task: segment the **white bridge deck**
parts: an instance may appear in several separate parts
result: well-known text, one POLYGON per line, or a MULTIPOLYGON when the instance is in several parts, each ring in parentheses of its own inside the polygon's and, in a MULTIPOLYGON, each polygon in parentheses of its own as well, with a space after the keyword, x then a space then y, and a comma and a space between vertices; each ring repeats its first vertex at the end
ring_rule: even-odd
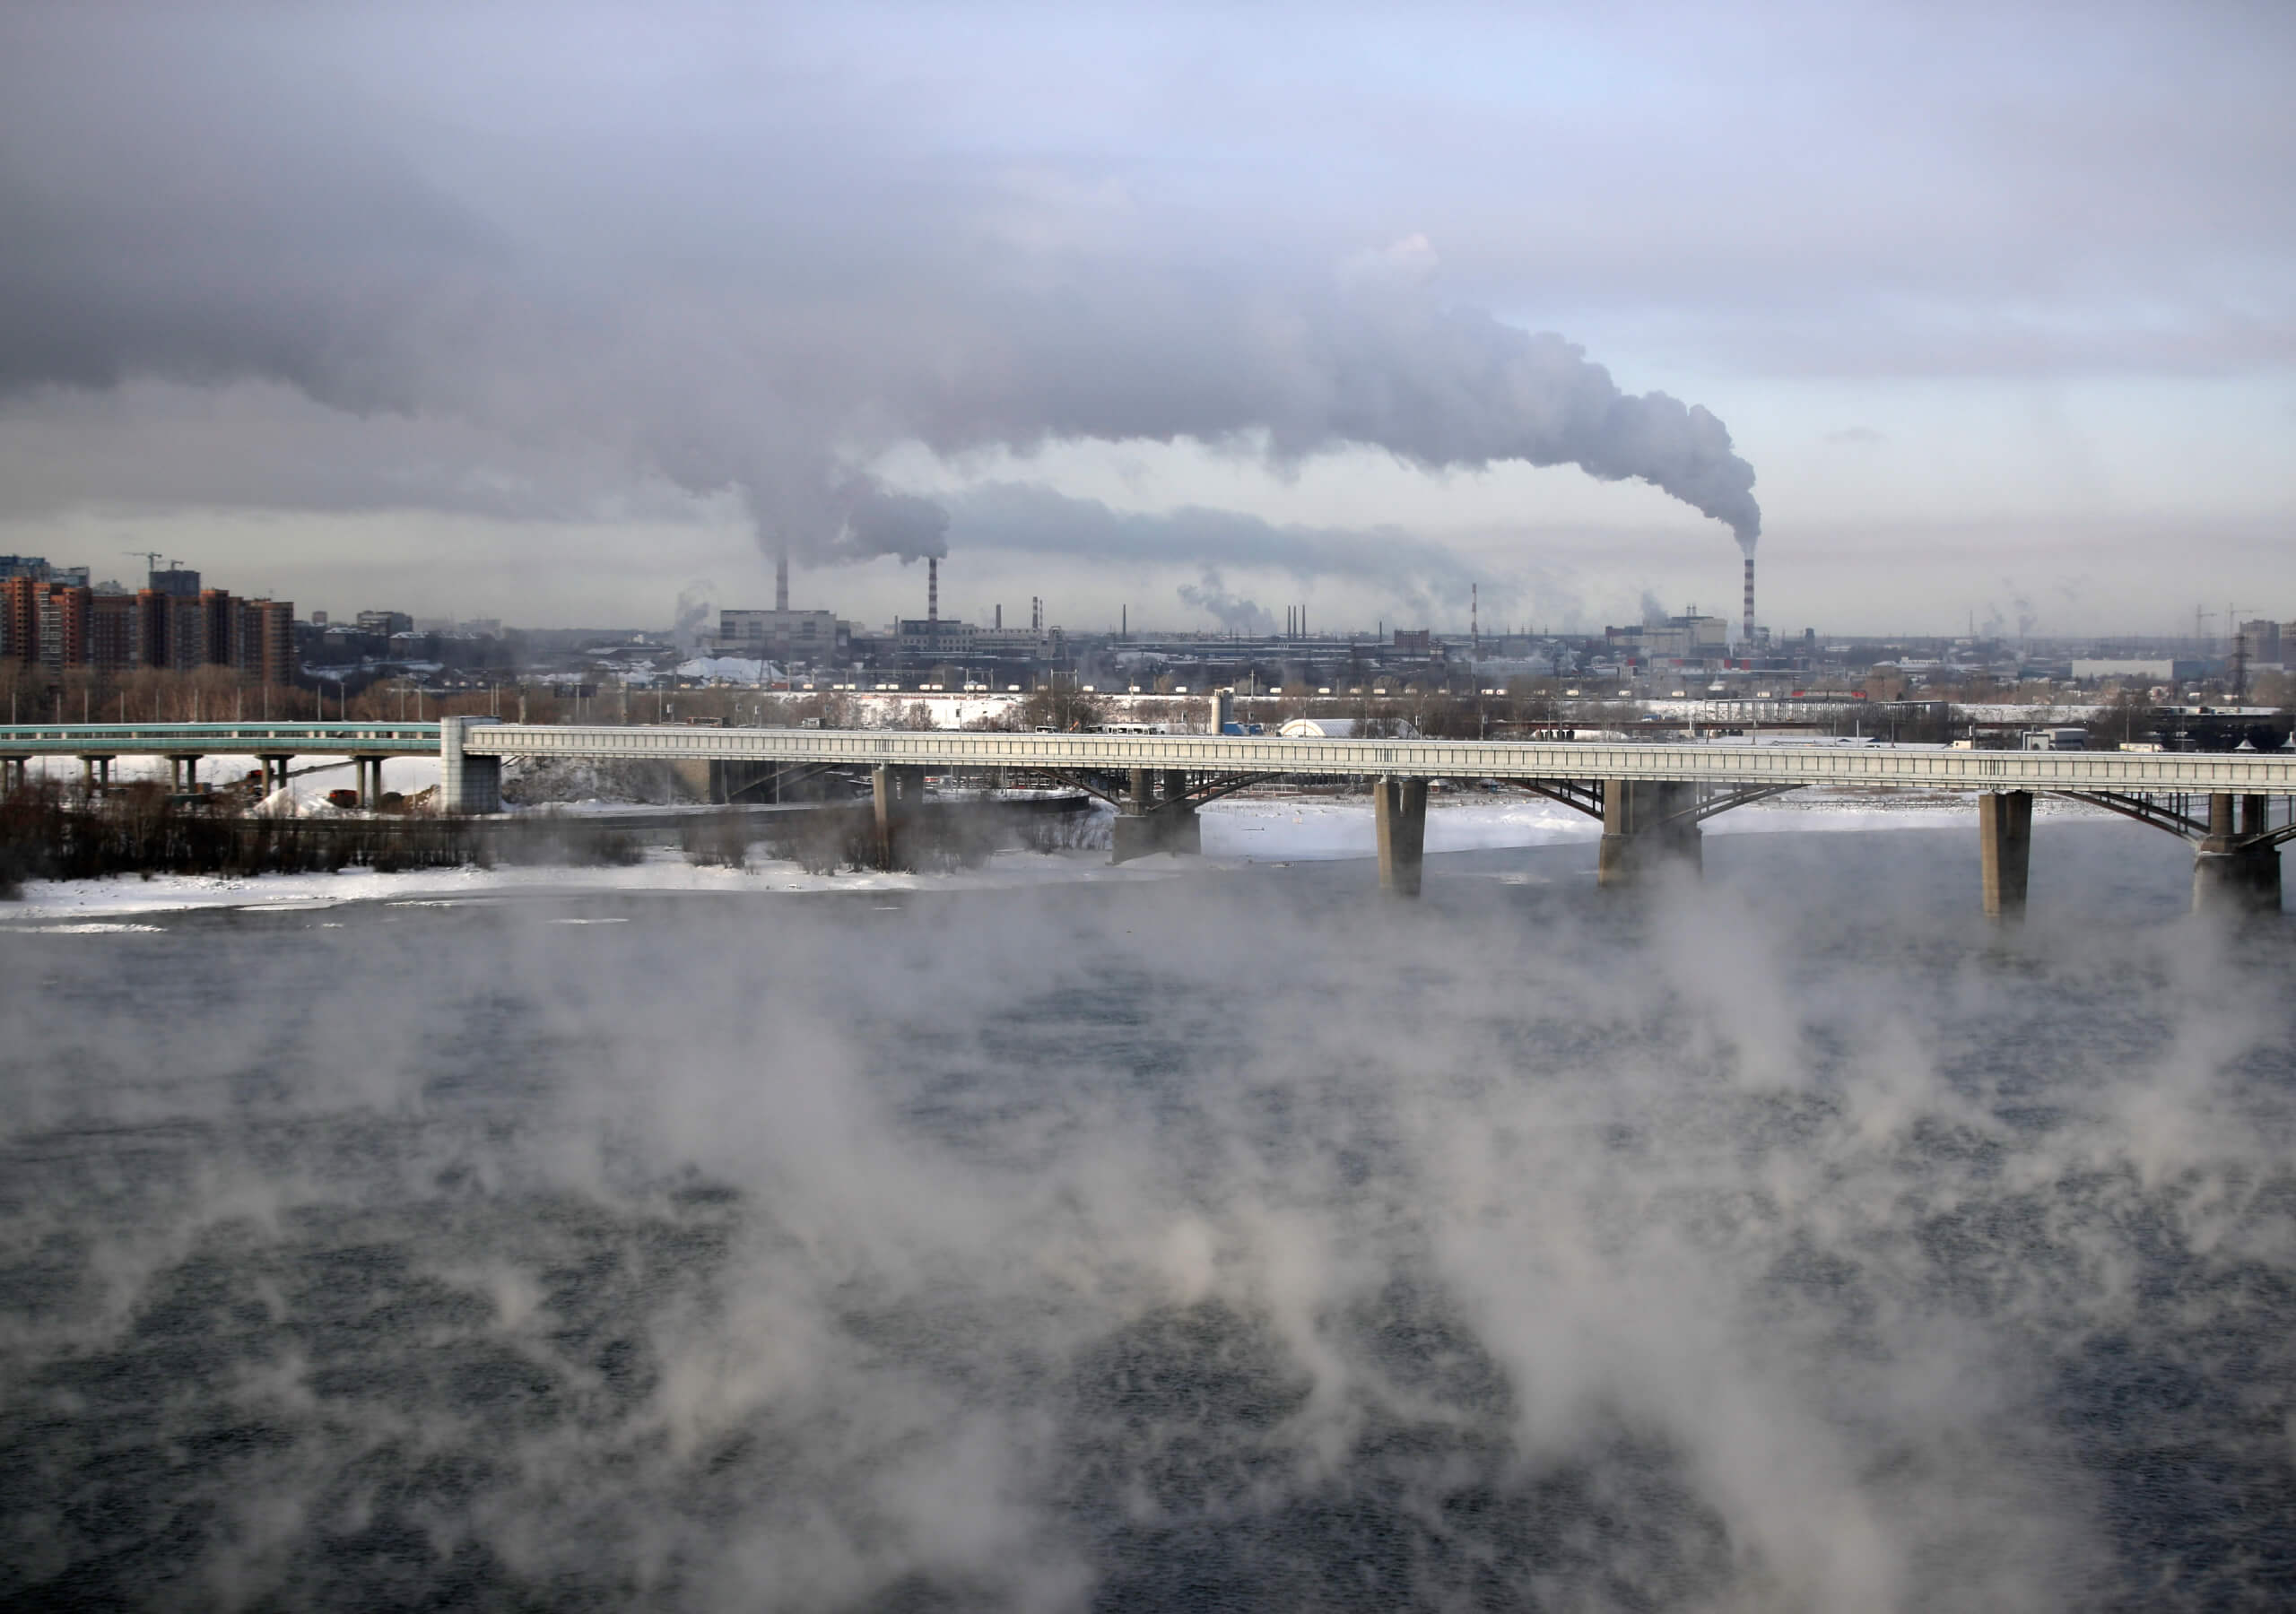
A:
POLYGON ((1284 774, 1366 777, 1687 782, 1719 785, 1890 785, 1949 789, 2296 794, 2296 752, 1991 751, 1877 744, 1399 741, 995 732, 518 725, 465 718, 439 723, 290 723, 0 725, 0 755, 301 754, 419 755, 451 750, 457 730, 465 754, 773 762, 828 765, 1115 771, 1143 768, 1230 775, 1284 774))
POLYGON ((1401 741, 983 732, 519 725, 477 723, 465 729, 462 748, 471 755, 743 760, 867 766, 1074 770, 1182 769, 1202 773, 1553 780, 1610 779, 1744 785, 1867 785, 1944 788, 2284 794, 2296 793, 2296 753, 2010 752, 1869 745, 1401 741))

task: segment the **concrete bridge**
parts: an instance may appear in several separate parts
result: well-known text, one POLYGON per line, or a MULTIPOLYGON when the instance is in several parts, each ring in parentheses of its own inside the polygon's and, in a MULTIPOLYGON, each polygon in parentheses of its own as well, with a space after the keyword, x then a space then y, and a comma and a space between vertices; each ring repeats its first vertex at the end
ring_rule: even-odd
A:
POLYGON ((266 792, 284 784, 291 760, 300 754, 345 757, 354 762, 361 803, 371 803, 381 794, 381 764, 386 758, 436 755, 440 742, 438 723, 352 723, 230 722, 0 725, 0 792, 21 787, 32 758, 64 755, 81 760, 84 785, 93 791, 109 786, 111 762, 123 756, 156 756, 168 761, 172 790, 196 791, 199 763, 215 755, 255 756, 263 770, 266 792))
POLYGON ((1506 781, 1587 814, 1603 824, 1597 878, 1614 886, 1659 862, 1698 863, 1701 822, 1735 806, 1809 785, 1899 786, 1977 792, 1985 910, 2012 915, 2025 905, 2034 795, 2048 793, 2093 803, 2193 844, 2196 906, 2279 907, 2281 844, 2296 837, 2296 752, 2017 752, 1866 745, 1346 740, 1188 735, 513 725, 465 716, 435 723, 25 725, 0 728, 0 759, 15 783, 29 756, 78 755, 91 780, 118 754, 154 754, 181 760, 229 751, 262 758, 267 780, 298 753, 355 756, 378 772, 382 758, 434 753, 441 759, 441 810, 463 814, 500 811, 500 762, 510 755, 706 763, 728 800, 822 772, 866 774, 873 785, 881 835, 890 849, 929 771, 991 777, 1022 771, 1058 777, 1116 806, 1115 858, 1199 849, 1201 804, 1263 780, 1307 777, 1370 780, 1382 886, 1412 896, 1421 886, 1428 783, 1433 779, 1506 781))

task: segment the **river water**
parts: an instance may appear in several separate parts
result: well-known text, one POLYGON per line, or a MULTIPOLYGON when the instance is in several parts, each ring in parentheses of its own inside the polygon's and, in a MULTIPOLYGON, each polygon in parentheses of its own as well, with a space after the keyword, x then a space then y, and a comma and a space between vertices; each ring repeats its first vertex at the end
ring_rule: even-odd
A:
POLYGON ((2003 932, 1976 915, 1973 836, 1914 832, 1712 837, 1703 886, 1597 893, 1586 846, 1432 859, 1423 902, 1381 902, 1362 863, 1013 891, 546 898, 184 916, 140 932, 0 935, 0 1608, 943 1609, 2262 1609, 2296 1601, 2296 933, 2285 916, 2239 933, 2188 919, 2182 849, 2135 827, 2053 822, 2037 843, 2032 917, 2003 932))

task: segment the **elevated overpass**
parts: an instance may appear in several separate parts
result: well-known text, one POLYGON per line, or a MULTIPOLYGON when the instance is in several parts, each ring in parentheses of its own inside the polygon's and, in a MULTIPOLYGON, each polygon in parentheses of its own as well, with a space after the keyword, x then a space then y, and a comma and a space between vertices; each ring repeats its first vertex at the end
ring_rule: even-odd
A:
POLYGON ((2009 915, 2024 906, 2033 795, 2050 793, 2089 802, 2189 841, 2196 848, 2196 901, 2279 905, 2279 846, 2296 836, 2296 752, 2021 752, 1809 742, 1762 744, 1328 739, 1169 734, 519 725, 463 716, 433 723, 18 725, 0 728, 0 759, 13 785, 30 756, 77 755, 94 783, 110 758, 135 753, 189 760, 218 753, 257 755, 281 779, 294 754, 349 755, 378 768, 385 757, 435 754, 441 759, 441 810, 463 814, 500 811, 500 761, 509 755, 717 763, 735 791, 813 771, 864 771, 872 778, 882 834, 890 846, 907 803, 920 798, 926 772, 1052 774, 1117 806, 1116 857, 1197 847, 1201 803, 1264 779, 1307 777, 1370 779, 1384 885, 1409 894, 1418 889, 1430 780, 1511 782, 1602 821, 1598 871, 1605 884, 1622 883, 1656 859, 1698 860, 1700 823, 1728 808, 1807 785, 1889 786, 1977 792, 1987 910, 2009 915))

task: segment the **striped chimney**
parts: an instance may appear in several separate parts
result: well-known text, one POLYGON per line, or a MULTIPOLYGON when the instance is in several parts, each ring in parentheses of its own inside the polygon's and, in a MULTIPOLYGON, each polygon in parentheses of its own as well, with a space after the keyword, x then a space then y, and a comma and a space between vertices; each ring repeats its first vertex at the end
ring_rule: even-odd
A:
POLYGON ((1749 551, 1744 557, 1744 634, 1746 641, 1750 646, 1754 637, 1755 629, 1754 559, 1752 553, 1749 551))
POLYGON ((775 610, 785 613, 788 610, 789 586, 789 560, 786 548, 777 557, 775 610))

